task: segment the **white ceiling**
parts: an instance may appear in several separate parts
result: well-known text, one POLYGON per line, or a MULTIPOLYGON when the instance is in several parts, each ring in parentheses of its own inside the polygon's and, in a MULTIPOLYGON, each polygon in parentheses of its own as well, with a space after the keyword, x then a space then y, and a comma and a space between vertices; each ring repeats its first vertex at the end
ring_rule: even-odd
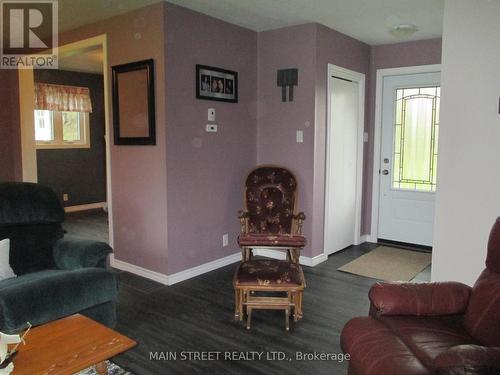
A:
MULTIPOLYGON (((372 45, 397 42, 402 41, 387 33, 390 27, 399 24, 415 24, 419 30, 405 41, 426 39, 440 37, 442 33, 442 27, 444 0, 168 0, 171 2, 252 30, 261 31, 305 23, 317 22, 372 45)), ((60 27, 62 31, 94 22, 150 4, 158 2, 160 0, 59 0, 60 14, 60 27)))

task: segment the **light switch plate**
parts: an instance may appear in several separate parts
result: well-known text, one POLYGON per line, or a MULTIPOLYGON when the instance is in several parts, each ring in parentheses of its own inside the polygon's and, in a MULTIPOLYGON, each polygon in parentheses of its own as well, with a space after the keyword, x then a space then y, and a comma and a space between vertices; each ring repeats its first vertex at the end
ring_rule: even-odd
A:
POLYGON ((296 142, 299 143, 303 143, 304 138, 303 137, 303 131, 301 130, 297 130, 296 135, 296 142))
POLYGON ((215 109, 213 108, 209 108, 208 111, 208 121, 215 121, 215 109))
POLYGON ((368 142, 369 136, 367 132, 364 132, 363 135, 363 142, 368 142))
POLYGON ((223 234, 222 239, 223 240, 222 243, 223 241, 222 246, 224 247, 228 246, 228 234, 223 234))
POLYGON ((207 124, 206 127, 206 132, 217 132, 218 130, 218 128, 217 124, 207 124))

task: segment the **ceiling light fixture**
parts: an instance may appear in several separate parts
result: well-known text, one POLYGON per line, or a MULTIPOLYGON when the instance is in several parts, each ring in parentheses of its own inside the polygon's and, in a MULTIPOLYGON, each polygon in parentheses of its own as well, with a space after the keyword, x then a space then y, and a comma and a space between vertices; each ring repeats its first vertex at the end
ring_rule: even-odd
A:
POLYGON ((410 37, 418 31, 418 27, 416 25, 410 24, 400 24, 393 26, 389 29, 389 33, 395 37, 399 39, 402 39, 410 37))

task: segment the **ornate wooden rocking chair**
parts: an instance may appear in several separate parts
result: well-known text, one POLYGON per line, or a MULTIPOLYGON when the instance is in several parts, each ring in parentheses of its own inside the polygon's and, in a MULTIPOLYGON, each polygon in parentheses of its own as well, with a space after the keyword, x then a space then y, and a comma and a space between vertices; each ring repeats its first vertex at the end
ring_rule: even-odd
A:
POLYGON ((252 309, 280 309, 285 311, 285 327, 289 331, 289 318, 292 314, 295 322, 302 318, 302 301, 303 291, 306 285, 302 269, 299 263, 300 251, 305 245, 307 239, 301 234, 302 224, 305 219, 304 213, 297 211, 297 181, 293 174, 287 169, 276 166, 260 166, 250 172, 246 180, 244 198, 245 210, 238 212, 241 226, 241 233, 238 238, 238 242, 242 250, 242 262, 236 270, 233 282, 235 290, 235 319, 242 321, 246 313, 247 319, 247 329, 250 329, 252 309), (286 260, 252 259, 252 250, 262 248, 286 251, 286 260), (282 292, 285 296, 281 297, 260 295, 259 292, 282 292))

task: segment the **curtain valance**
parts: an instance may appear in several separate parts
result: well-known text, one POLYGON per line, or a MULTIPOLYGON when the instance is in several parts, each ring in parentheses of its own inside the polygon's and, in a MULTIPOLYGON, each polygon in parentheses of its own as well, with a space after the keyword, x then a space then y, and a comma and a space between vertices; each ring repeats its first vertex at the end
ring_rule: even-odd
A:
POLYGON ((40 83, 35 83, 35 109, 43 110, 60 111, 88 112, 92 112, 92 107, 89 89, 85 87, 81 87, 40 83))

